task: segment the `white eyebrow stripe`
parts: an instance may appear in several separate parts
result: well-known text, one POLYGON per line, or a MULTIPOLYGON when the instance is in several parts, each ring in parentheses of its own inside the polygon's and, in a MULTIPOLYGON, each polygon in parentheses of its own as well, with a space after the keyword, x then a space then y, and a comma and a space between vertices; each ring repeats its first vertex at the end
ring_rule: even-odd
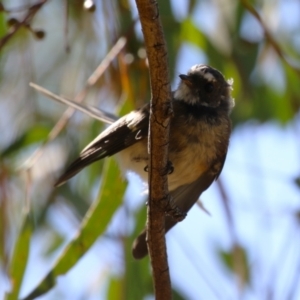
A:
POLYGON ((203 77, 208 81, 211 82, 215 82, 216 80, 216 79, 211 73, 207 72, 208 73, 203 73, 203 77))
POLYGON ((196 65, 198 64, 194 65, 190 68, 191 73, 192 72, 193 72, 197 70, 198 69, 200 69, 200 65, 196 65))
POLYGON ((209 82, 215 82, 217 81, 215 77, 212 73, 208 72, 204 72, 204 70, 207 70, 207 66, 206 65, 202 65, 196 64, 190 68, 190 72, 194 73, 198 73, 198 75, 201 71, 203 78, 204 78, 209 82))

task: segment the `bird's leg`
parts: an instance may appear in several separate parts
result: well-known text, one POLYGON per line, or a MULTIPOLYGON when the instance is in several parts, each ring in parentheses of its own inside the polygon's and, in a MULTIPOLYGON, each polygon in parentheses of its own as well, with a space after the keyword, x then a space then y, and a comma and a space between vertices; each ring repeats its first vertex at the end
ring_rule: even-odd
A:
MULTIPOLYGON (((171 161, 168 161, 166 166, 162 173, 164 173, 161 175, 165 175, 165 174, 169 175, 173 173, 174 171, 174 167, 171 161)), ((149 172, 149 168, 147 164, 144 168, 145 173, 146 172, 149 172)))
MULTIPOLYGON (((171 216, 174 220, 178 222, 183 220, 186 216, 187 215, 186 213, 181 211, 181 210, 176 204, 173 199, 170 195, 167 195, 167 196, 163 198, 161 202, 162 208, 164 210, 165 214, 171 216)), ((166 167, 162 170, 162 175, 169 175, 173 173, 174 171, 174 167, 171 161, 168 161, 166 167)), ((145 172, 149 172, 149 168, 147 164, 144 169, 145 172)), ((147 201, 146 205, 150 204, 147 201)))
MULTIPOLYGON (((161 208, 164 210, 165 214, 171 216, 176 222, 180 222, 186 218, 187 213, 183 212, 175 203, 173 199, 170 195, 168 195, 160 201, 161 205, 161 208)), ((149 204, 148 200, 145 204, 147 207, 149 204)))
MULTIPOLYGON (((163 200, 162 202, 164 206, 163 208, 165 212, 166 215, 170 215, 174 220, 178 222, 183 220, 186 216, 186 213, 181 211, 181 209, 177 206, 172 197, 168 194, 163 200)), ((167 164, 163 171, 164 174, 163 175, 167 174, 168 175, 172 174, 174 172, 174 168, 173 164, 169 159, 167 163, 167 164)))

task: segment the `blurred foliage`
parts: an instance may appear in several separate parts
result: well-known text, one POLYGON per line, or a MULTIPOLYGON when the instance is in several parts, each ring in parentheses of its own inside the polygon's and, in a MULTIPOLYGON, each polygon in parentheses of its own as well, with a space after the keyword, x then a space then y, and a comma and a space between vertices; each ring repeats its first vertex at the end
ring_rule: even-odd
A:
POLYGON ((247 258, 247 252, 241 247, 237 245, 235 245, 231 251, 222 251, 220 252, 220 256, 223 261, 228 269, 239 277, 240 283, 243 285, 242 288, 247 285, 250 285, 250 281, 249 283, 250 277, 249 270, 248 265, 249 267, 249 262, 247 258))
POLYGON ((116 210, 121 204, 126 185, 124 182, 120 182, 116 187, 115 180, 120 176, 115 162, 112 162, 112 159, 107 159, 106 166, 103 173, 105 174, 103 180, 99 195, 96 200, 90 208, 82 222, 81 227, 76 237, 72 241, 68 243, 68 246, 57 260, 53 268, 39 285, 26 299, 31 299, 47 292, 55 285, 57 277, 64 274, 71 269, 94 243, 100 235, 101 236, 104 232, 109 222, 116 210), (111 201, 112 197, 115 201, 111 201))
MULTIPOLYGON (((64 265, 64 272, 72 273, 72 265, 79 263, 81 255, 91 252, 90 248, 96 239, 113 243, 118 250, 106 251, 100 265, 96 264, 91 274, 81 274, 86 278, 83 299, 89 299, 96 295, 105 299, 143 299, 153 293, 148 258, 140 262, 133 261, 130 251, 133 239, 145 224, 145 207, 132 202, 129 195, 123 193, 123 184, 116 169, 112 173, 100 162, 92 165, 62 187, 54 190, 52 186, 55 179, 67 163, 74 159, 85 145, 103 129, 103 125, 77 112, 61 130, 59 137, 44 142, 66 108, 45 98, 29 88, 29 82, 33 81, 57 93, 72 99, 84 88, 87 93, 84 102, 122 115, 148 101, 150 97, 147 63, 142 35, 134 2, 129 0, 93 1, 91 9, 84 9, 88 1, 79 0, 69 1, 9 0, 0 2, 0 131, 0 285, 4 288, 1 292, 12 290, 10 298, 16 296, 23 282, 23 271, 27 263, 29 273, 35 262, 26 257, 30 239, 33 250, 41 244, 39 264, 43 260, 60 257, 58 262, 73 261, 64 265), (127 37, 127 43, 92 86, 85 85, 87 80, 121 36, 127 37), (108 209, 91 216, 95 219, 86 238, 84 223, 97 199, 99 184, 103 197, 99 205, 108 209), (33 221, 29 230, 27 218, 22 214, 26 201, 30 201, 30 214, 33 221), (78 249, 70 254, 66 249, 72 249, 73 241, 78 241, 78 249), (73 235, 81 228, 78 237, 73 235)), ((177 75, 188 70, 194 63, 207 63, 217 68, 228 78, 234 78, 234 97, 237 103, 232 115, 234 129, 250 121, 260 123, 273 121, 284 127, 299 116, 300 98, 300 53, 299 49, 300 25, 295 8, 300 8, 296 0, 254 1, 247 2, 260 15, 264 25, 244 6, 246 2, 236 0, 192 0, 188 1, 167 0, 158 2, 168 48, 171 80, 178 82, 177 75)), ((234 250, 213 249, 219 254, 218 259, 234 275, 241 278, 244 288, 253 276, 246 247, 240 246, 234 250), (241 262, 242 270, 234 268, 235 258, 241 262)), ((39 276, 34 283, 22 286, 21 295, 29 294, 44 278, 39 276)), ((67 287, 58 286, 53 289, 66 298, 80 299, 70 295, 67 287)), ((51 274, 51 286, 57 280, 55 267, 49 271, 46 266, 43 274, 51 274)), ((174 299, 186 299, 177 290, 174 294, 174 299)), ((93 246, 93 251, 100 251, 100 241, 93 246)), ((299 188, 299 176, 296 183, 299 188)))
POLYGON ((27 261, 29 256, 29 249, 30 241, 32 234, 32 226, 29 214, 24 216, 24 223, 18 235, 15 245, 12 257, 10 264, 8 273, 10 277, 12 285, 12 292, 8 295, 7 299, 18 299, 18 297, 22 283, 27 261))

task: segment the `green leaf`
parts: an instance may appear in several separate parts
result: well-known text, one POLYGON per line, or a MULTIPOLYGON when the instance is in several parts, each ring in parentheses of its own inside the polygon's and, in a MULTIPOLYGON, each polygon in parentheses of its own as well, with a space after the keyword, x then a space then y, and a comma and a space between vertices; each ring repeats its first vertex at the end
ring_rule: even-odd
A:
POLYGON ((56 230, 53 227, 53 237, 49 239, 49 243, 47 248, 45 250, 44 255, 47 256, 51 255, 55 251, 63 244, 64 240, 63 236, 56 230))
POLYGON ((172 291, 172 299, 175 300, 184 300, 188 298, 186 297, 184 297, 180 292, 173 288, 172 291))
POLYGON ((122 278, 112 277, 110 280, 107 296, 107 298, 105 299, 109 300, 122 299, 122 298, 126 299, 127 298, 123 297, 123 282, 122 278))
MULTIPOLYGON (((166 0, 164 1, 160 1, 159 6, 160 15, 163 28, 166 33, 165 36, 168 52, 168 61, 170 66, 175 66, 176 64, 178 50, 180 47, 181 40, 179 39, 178 34, 180 31, 181 24, 177 21, 172 13, 169 13, 172 11, 171 2, 170 0, 166 0)), ((170 68, 170 76, 173 77, 174 75, 174 68, 170 68)))
POLYGON ((290 67, 283 63, 282 65, 285 72, 286 80, 286 94, 284 98, 285 100, 287 95, 288 97, 289 103, 288 103, 293 111, 294 115, 298 113, 300 108, 300 102, 299 95, 300 91, 299 84, 299 78, 300 74, 297 70, 290 67))
POLYGON ((191 43, 192 44, 201 48, 204 49, 206 48, 206 44, 205 37, 204 35, 194 23, 191 18, 188 18, 182 23, 181 28, 181 38, 186 41, 191 43))
POLYGON ((43 141, 47 136, 49 132, 49 128, 45 126, 41 125, 36 125, 30 129, 26 130, 23 134, 18 137, 7 147, 0 154, 3 157, 14 154, 17 151, 21 149, 24 150, 24 148, 33 144, 39 142, 43 141))
POLYGON ((284 124, 292 119, 293 113, 289 99, 284 97, 283 95, 264 85, 265 86, 259 86, 253 94, 253 118, 256 118, 262 121, 265 121, 269 119, 274 119, 284 124))
POLYGON ((250 272, 247 254, 246 250, 239 245, 233 245, 235 246, 231 249, 232 250, 227 252, 225 251, 219 251, 219 254, 224 264, 228 269, 239 277, 240 281, 243 286, 250 283, 250 272))
POLYGON ((152 278, 150 273, 149 260, 149 256, 137 261, 132 258, 132 245, 134 240, 141 231, 145 226, 146 210, 146 206, 142 205, 139 210, 135 213, 134 218, 136 222, 135 230, 134 230, 129 238, 125 239, 124 246, 124 261, 125 265, 124 280, 124 299, 144 299, 147 295, 151 295, 153 292, 153 287, 152 278))
POLYGON ((193 12, 197 6, 198 2, 199 1, 194 0, 190 0, 188 6, 188 14, 191 15, 193 14, 193 12))
POLYGON ((84 218, 77 236, 68 244, 66 248, 57 260, 53 268, 42 281, 25 299, 32 299, 49 291, 56 283, 56 278, 61 275, 66 274, 90 248, 100 235, 104 233, 114 213, 121 204, 126 187, 126 183, 121 178, 120 173, 115 161, 110 158, 105 161, 102 187, 96 200, 91 206, 84 218))
MULTIPOLYGON (((5 13, 4 14, 2 10, 0 13, 0 37, 3 38, 3 37, 7 32, 7 26, 6 19, 7 17, 5 13)), ((1 0, 1 3, 3 6, 2 2, 1 0)))
POLYGON ((30 240, 32 233, 32 225, 29 214, 25 214, 24 222, 15 244, 14 250, 9 268, 9 272, 10 280, 12 284, 12 291, 7 295, 6 299, 11 300, 18 299, 19 292, 23 281, 23 278, 27 263, 28 259, 29 250, 30 244, 30 240))

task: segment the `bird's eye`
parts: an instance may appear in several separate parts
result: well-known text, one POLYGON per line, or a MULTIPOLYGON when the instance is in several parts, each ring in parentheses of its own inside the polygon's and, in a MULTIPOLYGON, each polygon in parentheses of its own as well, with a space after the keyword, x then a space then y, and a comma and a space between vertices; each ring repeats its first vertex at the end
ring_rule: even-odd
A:
POLYGON ((213 91, 214 87, 213 83, 209 82, 205 84, 204 88, 207 93, 211 93, 213 91))

